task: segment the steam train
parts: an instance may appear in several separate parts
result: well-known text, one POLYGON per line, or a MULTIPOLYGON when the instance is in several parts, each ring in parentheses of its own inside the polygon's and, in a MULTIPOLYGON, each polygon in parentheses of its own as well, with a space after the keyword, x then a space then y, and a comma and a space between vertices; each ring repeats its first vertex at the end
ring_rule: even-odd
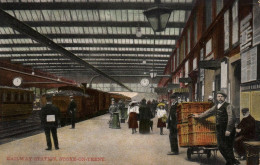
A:
MULTIPOLYGON (((64 86, 58 88, 58 92, 53 95, 52 99, 52 103, 57 106, 60 110, 61 114, 61 120, 62 124, 64 124, 69 120, 70 116, 67 111, 68 105, 69 107, 70 100, 69 96, 73 96, 74 99, 77 105, 76 118, 77 120, 81 120, 94 116, 106 113, 111 103, 111 99, 114 98, 117 103, 120 99, 125 100, 129 100, 132 98, 122 95, 118 94, 114 94, 101 91, 95 89, 89 88, 70 86, 64 86)), ((46 104, 46 99, 44 95, 42 98, 42 105, 46 104)))
POLYGON ((10 87, 0 86, 0 121, 22 120, 26 120, 31 114, 33 110, 33 100, 34 98, 33 91, 28 90, 19 88, 14 88, 10 87))

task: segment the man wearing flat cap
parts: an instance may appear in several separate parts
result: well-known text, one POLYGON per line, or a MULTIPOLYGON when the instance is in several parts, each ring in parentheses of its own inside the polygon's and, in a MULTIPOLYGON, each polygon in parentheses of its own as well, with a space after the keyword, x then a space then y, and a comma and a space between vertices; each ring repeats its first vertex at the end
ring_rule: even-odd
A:
POLYGON ((227 96, 225 92, 221 91, 217 91, 217 101, 218 103, 213 106, 213 107, 201 114, 200 115, 196 114, 195 113, 194 118, 200 119, 204 119, 214 115, 216 116, 216 128, 217 138, 218 148, 221 153, 225 159, 226 161, 226 165, 230 165, 239 164, 239 161, 235 159, 233 149, 234 142, 235 136, 235 114, 233 106, 226 102, 225 100, 227 96))
POLYGON ((77 105, 72 95, 70 97, 70 103, 68 109, 68 113, 70 114, 71 118, 72 129, 75 129, 75 116, 77 105))
POLYGON ((178 99, 176 95, 172 94, 170 97, 172 101, 172 103, 169 114, 167 121, 167 128, 168 128, 170 132, 169 136, 171 151, 167 154, 170 155, 177 155, 179 152, 178 146, 177 133, 177 119, 176 114, 178 102, 178 99))

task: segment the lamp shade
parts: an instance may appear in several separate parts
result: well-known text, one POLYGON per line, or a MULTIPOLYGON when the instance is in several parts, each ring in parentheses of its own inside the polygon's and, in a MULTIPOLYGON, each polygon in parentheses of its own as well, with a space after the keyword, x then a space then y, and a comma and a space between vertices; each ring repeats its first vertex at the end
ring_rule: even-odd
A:
POLYGON ((157 75, 158 74, 154 71, 151 71, 150 74, 151 78, 155 78, 157 75))
POLYGON ((155 6, 157 7, 150 8, 143 12, 146 17, 148 20, 151 26, 155 33, 156 32, 160 32, 165 30, 167 24, 172 11, 172 9, 160 6, 155 6))

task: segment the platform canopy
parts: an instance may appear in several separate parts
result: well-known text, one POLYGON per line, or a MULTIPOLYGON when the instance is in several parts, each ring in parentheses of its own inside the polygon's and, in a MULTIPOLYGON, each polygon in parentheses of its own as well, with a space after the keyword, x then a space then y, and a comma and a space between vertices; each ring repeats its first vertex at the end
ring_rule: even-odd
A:
POLYGON ((154 0, 59 0, 0 0, 0 6, 1 12, 8 14, 32 29, 27 29, 25 34, 24 29, 18 24, 14 27, 12 20, 6 17, 7 21, 1 21, 0 26, 0 59, 8 59, 13 63, 19 63, 27 66, 71 79, 75 79, 75 75, 81 74, 82 79, 87 75, 106 75, 106 78, 120 75, 124 76, 129 75, 148 75, 151 69, 156 70, 158 75, 162 75, 166 64, 184 27, 193 5, 193 0, 161 0, 162 4, 173 10, 170 17, 166 30, 155 35, 143 12, 147 9, 155 5, 154 0), (61 49, 66 51, 76 56, 76 58, 66 55, 61 49), (32 37, 31 35, 33 30, 40 33, 32 37), (46 43, 40 41, 42 36, 46 37, 46 43), (141 37, 136 37, 137 30, 140 36, 141 31, 141 37), (89 64, 85 66, 80 60, 89 64), (59 48, 55 47, 54 44, 58 44, 59 48), (52 41, 48 46, 48 40, 52 41))

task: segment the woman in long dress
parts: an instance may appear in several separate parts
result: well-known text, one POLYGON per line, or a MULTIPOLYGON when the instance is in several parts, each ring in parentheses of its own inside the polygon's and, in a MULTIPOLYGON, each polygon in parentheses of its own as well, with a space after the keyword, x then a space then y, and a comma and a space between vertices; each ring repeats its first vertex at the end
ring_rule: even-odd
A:
POLYGON ((157 107, 158 107, 157 114, 158 119, 157 128, 160 128, 160 135, 163 135, 163 128, 166 127, 166 121, 162 119, 165 118, 167 115, 167 113, 165 109, 165 104, 163 103, 159 103, 157 107))
POLYGON ((138 119, 139 109, 138 103, 139 102, 133 101, 129 103, 128 110, 128 114, 129 118, 128 121, 129 128, 132 128, 132 134, 133 134, 137 132, 136 129, 137 127, 138 129, 138 121, 137 123, 138 119))

